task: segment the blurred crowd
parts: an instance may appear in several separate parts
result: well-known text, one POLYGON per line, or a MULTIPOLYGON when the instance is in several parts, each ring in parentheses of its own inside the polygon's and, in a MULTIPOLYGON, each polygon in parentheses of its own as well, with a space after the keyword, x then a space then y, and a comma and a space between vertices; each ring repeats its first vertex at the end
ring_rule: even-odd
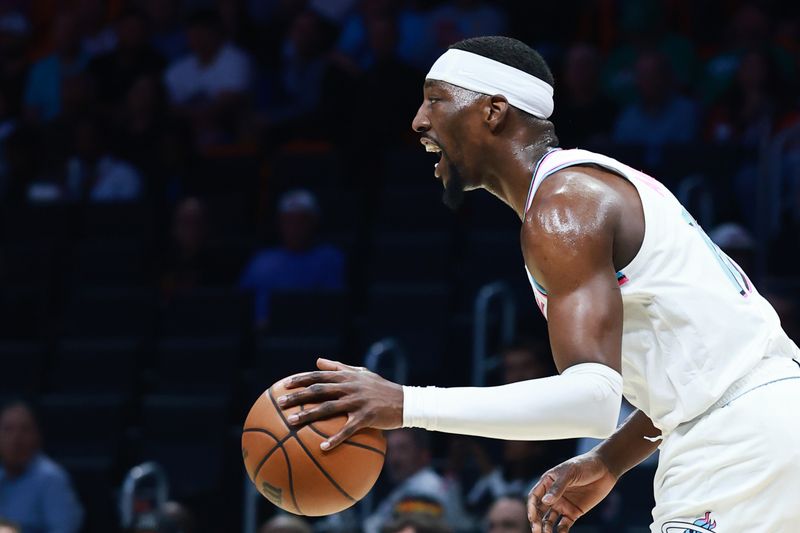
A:
MULTIPOLYGON (((383 181, 392 170, 384 156, 398 149, 418 149, 410 123, 420 102, 425 71, 448 45, 468 37, 496 34, 515 36, 542 52, 556 78, 554 124, 562 146, 602 150, 651 171, 685 169, 687 154, 723 177, 711 186, 717 227, 710 236, 750 272, 763 240, 776 250, 778 260, 765 272, 796 286, 795 250, 800 243, 800 142, 777 155, 775 227, 760 227, 755 199, 763 181, 766 146, 800 124, 800 6, 785 1, 575 0, 561 3, 459 0, 0 0, 0 209, 5 213, 32 210, 32 217, 5 218, 0 276, 8 286, 16 283, 10 259, 19 247, 4 246, 26 232, 17 219, 62 235, 37 209, 146 206, 155 235, 129 256, 163 303, 200 287, 229 287, 252 295, 247 320, 256 331, 270 331, 275 292, 302 289, 346 291, 375 277, 354 240, 372 240, 373 221, 400 211, 401 226, 420 227, 427 213, 401 204, 402 195, 383 181), (366 222, 356 235, 347 225, 353 216, 366 222)), ((351 532, 384 533, 527 532, 524 496, 543 471, 593 442, 492 442, 401 429, 390 433, 386 468, 369 504, 313 524, 280 514, 269 518, 260 533, 351 532)), ((35 407, 15 400, 0 412, 0 533, 76 533, 89 518, 64 469, 46 454, 35 407)), ((600 531, 619 531, 624 524, 648 524, 648 463, 586 520, 600 531)), ((497 348, 496 384, 540 377, 554 373, 547 343, 539 330, 533 338, 497 348)), ((241 526, 207 525, 173 501, 143 517, 131 532, 233 532, 241 526)), ((791 335, 800 341, 800 321, 793 296, 776 285, 765 289, 791 335)), ((90 250, 92 264, 114 251, 103 244, 90 250)), ((222 499, 228 516, 238 516, 242 502, 222 499)), ((421 374, 451 379, 443 369, 429 368, 421 374)), ((439 246, 432 231, 417 244, 439 246)), ((367 249, 381 251, 382 241, 376 236, 367 249)), ((95 522, 87 531, 111 531, 95 522)), ((238 495, 241 486, 218 488, 238 495)), ((409 174, 408 181, 430 179, 409 174)))
MULTIPOLYGON (((648 147, 648 161, 657 162, 659 146, 694 143, 728 144, 750 149, 798 120, 798 9, 784 2, 646 0, 605 2, 575 1, 568 8, 473 0, 422 2, 395 0, 162 0, 5 0, 0 7, 0 140, 3 152, 0 168, 0 194, 6 202, 94 202, 154 200, 173 204, 195 188, 190 171, 196 158, 223 150, 267 154, 294 140, 323 139, 349 148, 368 143, 368 150, 413 139, 409 131, 410 118, 420 98, 420 82, 427 68, 450 42, 477 35, 512 34, 538 48, 549 61, 557 79, 555 122, 562 146, 591 146, 607 142, 648 147)), ((744 201, 755 186, 744 176, 734 185, 744 201)))

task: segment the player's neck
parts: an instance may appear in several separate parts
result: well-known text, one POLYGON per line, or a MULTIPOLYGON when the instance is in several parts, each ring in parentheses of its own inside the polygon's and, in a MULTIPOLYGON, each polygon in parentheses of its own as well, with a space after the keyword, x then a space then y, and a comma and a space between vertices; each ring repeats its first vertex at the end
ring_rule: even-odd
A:
POLYGON ((552 146, 552 142, 549 138, 538 135, 533 139, 521 136, 505 142, 502 151, 495 159, 496 163, 493 167, 485 188, 499 199, 513 209, 519 218, 523 220, 528 193, 535 168, 537 163, 552 146))

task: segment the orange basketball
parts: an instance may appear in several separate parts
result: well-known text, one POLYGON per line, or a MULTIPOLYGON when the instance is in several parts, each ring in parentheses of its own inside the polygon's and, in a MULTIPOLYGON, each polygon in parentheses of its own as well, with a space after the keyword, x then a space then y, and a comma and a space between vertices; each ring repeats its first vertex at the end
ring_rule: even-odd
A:
POLYGON ((261 494, 278 507, 297 515, 320 516, 339 512, 353 505, 367 494, 379 476, 385 459, 386 441, 381 431, 372 429, 361 430, 332 450, 324 451, 320 448, 321 442, 333 435, 346 423, 344 415, 302 426, 292 428, 286 420, 289 415, 311 405, 281 410, 277 403, 277 398, 288 392, 277 382, 256 400, 245 421, 242 438, 242 450, 245 467, 249 476, 261 494))

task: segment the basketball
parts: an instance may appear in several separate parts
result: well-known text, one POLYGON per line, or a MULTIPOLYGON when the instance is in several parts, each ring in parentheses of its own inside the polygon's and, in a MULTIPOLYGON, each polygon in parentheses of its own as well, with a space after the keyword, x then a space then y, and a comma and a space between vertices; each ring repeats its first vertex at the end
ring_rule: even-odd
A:
POLYGON ((385 459, 386 441, 381 431, 373 429, 361 430, 332 450, 323 451, 319 445, 345 425, 346 419, 344 415, 302 426, 290 426, 286 418, 291 414, 314 406, 310 405, 281 410, 276 399, 288 392, 277 382, 256 400, 245 421, 242 437, 242 455, 247 473, 260 493, 272 503, 284 510, 298 515, 319 516, 339 512, 353 505, 367 494, 379 476, 385 459))

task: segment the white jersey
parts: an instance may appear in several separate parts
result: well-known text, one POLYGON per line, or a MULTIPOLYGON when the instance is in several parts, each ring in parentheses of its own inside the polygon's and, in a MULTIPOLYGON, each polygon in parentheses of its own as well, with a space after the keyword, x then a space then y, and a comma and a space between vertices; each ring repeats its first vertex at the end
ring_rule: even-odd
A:
MULTIPOLYGON (((624 383, 623 392, 628 401, 649 416, 655 425, 665 433, 705 412, 718 401, 733 383, 746 375, 763 358, 773 356, 798 358, 798 348, 786 335, 772 306, 757 292, 741 269, 715 245, 673 195, 658 181, 609 157, 579 149, 567 150, 556 149, 547 153, 536 166, 526 207, 527 211, 543 179, 569 166, 591 164, 607 169, 628 179, 637 188, 644 210, 645 232, 641 247, 634 259, 617 273, 623 302, 622 374, 624 383)), ((527 271, 540 310, 547 316, 547 292, 527 271)))

